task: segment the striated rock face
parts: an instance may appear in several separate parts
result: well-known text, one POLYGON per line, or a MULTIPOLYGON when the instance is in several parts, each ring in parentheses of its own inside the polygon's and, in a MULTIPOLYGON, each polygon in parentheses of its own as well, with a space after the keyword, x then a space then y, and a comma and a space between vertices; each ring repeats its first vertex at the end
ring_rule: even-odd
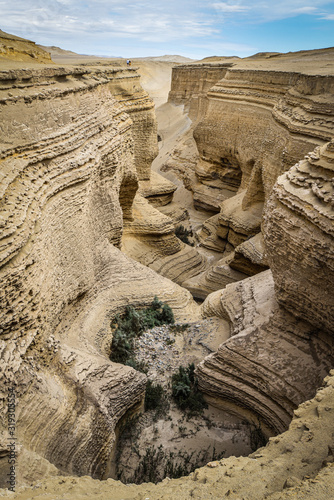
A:
MULTIPOLYGON (((1 181, 0 248, 1 316, 0 347, 1 387, 1 428, 6 429, 6 391, 14 385, 17 397, 17 434, 22 464, 28 463, 27 455, 36 453, 64 472, 101 478, 108 475, 110 458, 115 438, 115 425, 128 409, 141 404, 146 377, 130 368, 111 363, 108 358, 111 340, 110 320, 130 303, 139 306, 150 303, 155 295, 169 303, 178 317, 197 314, 197 309, 188 292, 125 256, 120 250, 123 222, 131 224, 133 217, 132 207, 139 180, 148 178, 150 162, 156 149, 156 128, 152 102, 139 85, 138 75, 134 71, 104 66, 93 68, 85 66, 76 68, 49 67, 2 71, 0 75, 1 181)), ((25 478, 32 481, 35 468, 25 478)))
POLYGON ((129 256, 154 270, 163 276, 167 277, 180 285, 187 279, 203 271, 206 267, 206 260, 193 248, 185 244, 175 236, 175 228, 171 219, 153 207, 142 197, 136 196, 133 207, 133 221, 125 225, 122 241, 122 250, 129 256))
POLYGON ((277 303, 271 271, 266 271, 253 277, 226 286, 224 290, 209 295, 203 305, 203 313, 210 316, 215 315, 229 320, 231 324, 231 338, 220 346, 217 352, 207 357, 198 367, 199 384, 201 388, 214 404, 227 408, 251 421, 257 422, 262 431, 268 435, 284 431, 290 422, 294 409, 305 400, 311 398, 334 363, 334 356, 331 337, 320 329, 290 314, 277 303))
MULTIPOLYGON (((213 462, 180 479, 166 480, 156 485, 150 483, 138 485, 125 485, 120 482, 110 479, 100 482, 88 477, 80 478, 52 478, 35 485, 31 488, 25 488, 15 494, 15 498, 22 500, 33 497, 42 500, 51 494, 53 499, 81 500, 87 497, 103 500, 111 497, 115 500, 130 499, 136 498, 142 500, 149 498, 153 500, 172 499, 188 500, 190 498, 205 500, 209 498, 229 499, 247 498, 251 500, 279 500, 295 498, 311 500, 317 499, 332 500, 334 492, 333 435, 334 389, 334 370, 325 378, 324 385, 313 399, 302 404, 294 413, 294 417, 287 431, 281 435, 270 439, 268 445, 248 457, 232 457, 213 462)), ((12 498, 12 493, 4 492, 3 497, 12 498)))
POLYGON ((168 98, 169 102, 179 105, 184 104, 191 120, 196 121, 197 118, 202 118, 205 112, 207 101, 207 92, 215 83, 224 77, 228 69, 232 64, 228 62, 217 65, 213 64, 189 65, 181 65, 173 68, 172 73, 171 89, 168 98))
MULTIPOLYGON (((263 55, 265 65, 260 56, 241 61, 232 58, 228 68, 224 59, 219 63, 209 63, 210 68, 208 83, 216 76, 223 77, 209 88, 204 83, 208 70, 208 63, 200 63, 174 68, 172 90, 169 96, 171 102, 182 103, 191 108, 199 99, 206 104, 199 105, 199 114, 193 133, 198 150, 199 158, 194 168, 195 178, 187 172, 187 185, 193 192, 195 207, 219 213, 206 221, 199 235, 201 245, 216 252, 224 253, 224 259, 217 265, 213 266, 198 278, 193 278, 186 285, 195 295, 203 297, 210 290, 217 290, 236 280, 233 276, 234 271, 241 271, 250 275, 265 269, 267 265, 265 256, 258 245, 256 252, 248 252, 247 263, 240 264, 240 256, 244 251, 238 247, 251 237, 263 238, 260 234, 264 206, 278 177, 290 168, 308 152, 330 140, 334 133, 333 66, 330 62, 333 54, 332 49, 312 53, 270 56, 263 55)), ((182 156, 173 152, 174 164, 182 156)), ((177 168, 182 169, 182 161, 177 168)))
POLYGON ((268 203, 264 223, 264 231, 270 266, 274 275, 277 299, 287 309, 298 317, 302 317, 318 328, 333 332, 334 302, 334 197, 334 139, 330 143, 308 155, 285 174, 278 179, 268 203))
MULTIPOLYGON (((0 346, 1 389, 0 480, 3 486, 8 470, 6 395, 14 386, 18 401, 16 415, 19 484, 59 474, 107 478, 110 474, 116 424, 125 414, 137 411, 142 403, 146 377, 130 368, 108 361, 112 335, 109 322, 129 304, 144 306, 156 295, 171 305, 178 320, 198 319, 200 313, 189 292, 157 274, 154 269, 182 283, 205 265, 196 252, 176 239, 170 217, 161 215, 172 197, 174 186, 150 174, 150 163, 157 149, 153 103, 140 88, 136 72, 102 65, 95 67, 27 69, 0 72, 1 187, 0 306, 1 315, 0 346), (153 269, 132 260, 129 255, 153 269)), ((267 69, 217 67, 207 69, 205 86, 198 77, 193 89, 192 113, 209 110, 195 130, 201 158, 196 168, 199 201, 213 206, 216 191, 222 196, 215 206, 216 215, 203 230, 210 245, 228 253, 200 278, 205 295, 224 283, 225 289, 209 294, 201 309, 204 316, 220 316, 230 323, 231 337, 198 366, 199 385, 212 403, 248 420, 256 430, 267 436, 286 430, 294 414, 290 428, 252 456, 216 461, 181 480, 167 480, 159 485, 125 486, 110 479, 102 483, 89 478, 55 478, 19 496, 93 498, 224 498, 288 498, 283 489, 297 488, 292 493, 322 498, 316 486, 305 479, 305 475, 333 476, 333 418, 333 372, 325 380, 325 386, 315 393, 333 364, 333 224, 333 142, 323 147, 333 129, 333 79, 267 69), (277 179, 279 175, 316 145, 323 146, 277 179), (219 83, 206 93, 220 70, 219 83), (266 213, 262 225, 262 208, 266 202, 266 213), (269 263, 271 270, 261 272, 269 263)), ((186 104, 186 94, 174 97, 186 104)), ((325 493, 332 497, 330 480, 325 493)))
MULTIPOLYGON (((334 130, 333 111, 334 102, 332 98, 334 85, 334 77, 321 77, 288 72, 244 70, 231 68, 223 79, 208 91, 208 105, 206 114, 195 128, 194 135, 200 155, 200 160, 196 167, 196 174, 201 182, 213 188, 234 191, 241 190, 239 205, 243 211, 249 212, 255 204, 259 205, 258 226, 261 220, 261 205, 268 197, 278 176, 289 168, 308 152, 318 145, 331 139, 334 130)), ((232 200, 228 200, 223 203, 218 223, 224 231, 245 234, 243 225, 236 219, 230 219, 229 206, 232 200)))
POLYGON ((209 295, 203 305, 204 315, 219 315, 231 322, 231 338, 219 347, 218 352, 206 358, 199 366, 200 386, 210 397, 226 401, 227 406, 238 412, 254 412, 271 431, 280 432, 285 429, 297 405, 313 396, 322 379, 334 364, 333 335, 333 295, 334 291, 333 278, 333 200, 334 186, 333 181, 334 145, 332 141, 305 158, 278 179, 267 205, 263 225, 267 256, 271 270, 228 286, 223 290, 209 295))

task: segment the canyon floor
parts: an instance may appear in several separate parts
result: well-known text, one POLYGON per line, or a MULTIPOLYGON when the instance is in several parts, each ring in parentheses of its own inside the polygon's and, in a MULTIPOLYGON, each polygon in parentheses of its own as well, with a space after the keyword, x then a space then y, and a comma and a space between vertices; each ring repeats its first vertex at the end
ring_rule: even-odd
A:
MULTIPOLYGON (((144 362, 149 368, 146 376, 152 381, 165 387, 165 408, 146 412, 132 421, 127 415, 128 423, 123 430, 113 476, 126 483, 143 482, 143 466, 154 465, 150 475, 146 469, 146 483, 149 479, 154 482, 161 481, 165 476, 174 477, 188 474, 193 470, 218 457, 247 455, 257 448, 261 439, 256 433, 256 429, 233 415, 222 411, 210 405, 201 415, 189 417, 186 412, 179 410, 171 396, 171 380, 173 373, 177 372, 179 366, 187 367, 191 362, 197 365, 207 355, 216 351, 221 343, 229 337, 229 328, 227 322, 219 318, 210 318, 183 325, 186 329, 175 335, 169 326, 159 327, 147 332, 137 343, 136 358, 138 362, 144 362), (169 473, 164 472, 168 461, 173 465, 169 473)), ((167 102, 170 85, 171 63, 159 61, 138 61, 142 85, 155 102, 158 125, 159 153, 153 162, 152 169, 176 185, 177 189, 173 196, 173 204, 188 213, 188 219, 182 223, 195 234, 192 241, 196 242, 196 232, 200 230, 204 221, 210 217, 213 213, 194 209, 192 193, 184 187, 182 180, 173 173, 163 169, 173 151, 181 148, 185 155, 194 155, 196 146, 192 138, 191 122, 184 110, 184 106, 177 106, 167 102)), ((212 264, 223 255, 196 245, 197 250, 212 264)))

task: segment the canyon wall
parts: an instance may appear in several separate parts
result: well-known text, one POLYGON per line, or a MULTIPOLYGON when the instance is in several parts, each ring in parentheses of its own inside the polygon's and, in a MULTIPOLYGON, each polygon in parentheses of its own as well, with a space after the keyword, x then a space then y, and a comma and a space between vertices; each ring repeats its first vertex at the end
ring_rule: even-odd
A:
POLYGON ((217 64, 193 64, 181 65, 173 68, 172 73, 171 89, 169 93, 168 100, 177 105, 184 105, 185 109, 192 121, 203 118, 206 110, 207 98, 207 91, 226 75, 228 68, 233 64, 229 62, 217 64))
POLYGON ((318 477, 329 493, 333 483, 333 370, 315 394, 333 365, 333 141, 327 144, 333 133, 333 77, 315 73, 306 76, 302 71, 280 71, 253 60, 244 68, 228 65, 190 65, 176 70, 187 88, 174 81, 171 96, 190 111, 196 121, 195 136, 200 158, 193 173, 199 201, 218 213, 205 225, 209 247, 225 253, 224 260, 191 281, 187 273, 202 269, 203 262, 196 252, 175 239, 173 221, 155 210, 169 202, 175 187, 150 173, 150 164, 157 151, 157 132, 152 102, 140 86, 136 71, 102 64, 67 68, 47 66, 27 69, 14 68, 0 71, 1 187, 1 323, 0 340, 1 392, 0 479, 4 485, 8 464, 6 396, 13 387, 17 395, 17 444, 21 484, 59 474, 105 478, 109 476, 117 423, 126 414, 141 407, 145 386, 145 376, 129 367, 112 363, 108 358, 112 336, 109 322, 129 304, 140 306, 150 303, 155 295, 171 305, 179 321, 195 321, 200 315, 221 317, 230 324, 231 337, 197 366, 198 384, 210 402, 249 421, 257 431, 267 437, 289 429, 251 456, 216 461, 184 478, 155 485, 125 486, 112 480, 101 483, 90 478, 49 479, 33 493, 43 498, 46 486, 55 498, 63 494, 76 499, 89 495, 95 498, 219 498, 285 498, 283 490, 310 491, 318 499, 317 485, 308 483, 309 476, 318 477), (187 290, 158 275, 155 269, 207 297, 200 310, 187 290), (318 147, 302 161, 304 154, 318 147))
MULTIPOLYGON (((333 157, 333 143, 326 144, 334 134, 334 75, 327 62, 334 50, 328 49, 322 64, 307 65, 307 55, 291 55, 294 65, 278 57, 273 63, 264 56, 243 62, 233 60, 228 68, 222 63, 223 78, 200 94, 201 81, 206 79, 208 63, 193 64, 174 69, 175 81, 168 99, 176 104, 183 103, 188 110, 197 103, 199 114, 192 110, 192 116, 196 118, 193 131, 199 155, 194 169, 195 182, 186 186, 194 191, 194 206, 208 208, 208 200, 217 200, 211 208, 220 212, 206 221, 200 233, 201 244, 209 249, 221 252, 222 258, 203 273, 183 283, 196 296, 205 300, 202 309, 204 316, 219 316, 230 321, 231 338, 222 344, 217 352, 207 357, 198 367, 199 386, 211 403, 252 421, 267 436, 286 430, 297 405, 314 395, 322 380, 333 365, 333 157), (203 186, 203 203, 197 199, 201 189, 198 184, 203 186), (190 82, 195 73, 197 82, 190 82)), ((211 64, 218 76, 219 63, 211 64)))
POLYGON ((204 298, 210 293, 244 277, 252 275, 268 267, 261 230, 263 210, 278 177, 316 147, 330 140, 334 132, 334 79, 331 68, 332 48, 323 51, 279 57, 256 56, 243 61, 233 58, 227 64, 224 58, 221 63, 200 63, 174 68, 174 82, 169 97, 170 102, 178 104, 182 102, 186 108, 194 108, 191 115, 195 118, 193 134, 198 152, 197 161, 192 164, 180 161, 180 151, 173 152, 170 169, 187 171, 187 188, 193 191, 194 207, 218 213, 205 222, 199 234, 201 245, 222 254, 222 259, 201 274, 182 283, 197 297, 204 298), (208 88, 213 79, 222 76, 212 87, 208 88))
POLYGON ((4 60, 26 62, 52 63, 50 54, 42 49, 32 41, 24 39, 14 35, 6 33, 0 29, 0 59, 4 60))
POLYGON ((6 478, 8 452, 6 444, 6 399, 8 390, 14 387, 17 399, 17 443, 20 448, 20 473, 25 480, 36 479, 51 468, 42 463, 42 458, 55 465, 54 473, 63 472, 102 478, 109 473, 109 462, 115 438, 115 426, 128 409, 141 404, 146 384, 145 376, 128 367, 114 364, 108 358, 112 336, 110 322, 116 313, 122 312, 127 304, 146 305, 156 295, 171 305, 177 317, 190 315, 196 317, 197 308, 188 292, 124 255, 120 250, 124 225, 134 223, 133 203, 140 180, 150 178, 150 165, 157 149, 156 125, 153 103, 139 85, 139 77, 136 71, 99 65, 94 68, 85 66, 64 68, 48 66, 4 69, 0 72, 1 186, 1 330, 0 334, 2 458, 1 479, 6 478))

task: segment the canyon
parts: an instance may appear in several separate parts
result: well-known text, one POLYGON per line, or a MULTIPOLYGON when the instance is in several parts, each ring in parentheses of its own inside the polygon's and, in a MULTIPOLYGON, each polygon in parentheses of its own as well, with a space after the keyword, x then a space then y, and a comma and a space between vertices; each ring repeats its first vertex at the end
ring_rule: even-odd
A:
POLYGON ((333 244, 334 194, 334 48, 285 54, 262 53, 246 59, 219 58, 179 64, 138 61, 128 68, 122 60, 90 60, 55 64, 48 53, 34 43, 0 32, 1 311, 0 340, 1 391, 0 497, 14 497, 6 488, 9 456, 8 393, 16 392, 15 434, 17 473, 15 498, 89 498, 185 499, 230 498, 235 499, 332 498, 334 494, 334 423, 333 318, 334 248, 333 244), (130 414, 142 411, 147 376, 131 367, 109 361, 113 319, 130 305, 139 308, 149 305, 155 296, 170 306, 178 324, 191 324, 208 349, 196 354, 198 386, 211 408, 254 426, 269 443, 247 456, 217 459, 179 479, 166 478, 158 484, 125 485, 111 478, 119 424, 130 414), (171 87, 166 104, 160 92, 161 77, 152 85, 155 64, 167 74, 173 64, 171 87), (181 241, 174 232, 181 224, 192 231, 194 247, 181 241))

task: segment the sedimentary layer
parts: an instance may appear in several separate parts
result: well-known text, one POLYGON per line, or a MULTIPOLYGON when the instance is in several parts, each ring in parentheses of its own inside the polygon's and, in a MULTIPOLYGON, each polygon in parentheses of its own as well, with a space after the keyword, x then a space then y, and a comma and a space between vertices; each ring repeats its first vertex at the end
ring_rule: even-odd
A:
MULTIPOLYGON (((317 60, 317 52, 305 54, 291 54, 290 59, 284 56, 251 58, 240 61, 232 58, 228 64, 224 59, 219 63, 199 63, 177 67, 173 71, 172 89, 169 96, 170 102, 179 103, 189 106, 198 101, 197 96, 201 88, 201 101, 205 100, 204 113, 202 107, 193 133, 200 156, 195 168, 195 174, 201 188, 195 183, 192 187, 197 205, 209 208, 208 200, 217 198, 222 207, 217 228, 223 239, 228 239, 228 232, 240 232, 244 239, 253 234, 229 216, 229 205, 236 202, 228 200, 238 191, 243 193, 238 202, 241 211, 249 211, 257 204, 259 208, 258 226, 261 221, 263 202, 267 199, 278 176, 288 169, 307 153, 330 139, 334 132, 333 114, 334 110, 333 92, 334 78, 330 72, 332 66, 329 61, 332 53, 329 48, 324 55, 320 50, 317 60), (216 77, 215 85, 209 86, 216 77)), ((210 208, 216 212, 220 208, 212 201, 210 208)))
POLYGON ((278 179, 266 207, 263 227, 267 259, 271 269, 248 279, 229 285, 223 290, 209 295, 203 305, 204 315, 219 315, 231 322, 231 338, 220 346, 217 353, 206 358, 198 367, 200 388, 211 397, 226 402, 237 411, 244 409, 259 416, 260 421, 276 432, 285 429, 296 406, 313 395, 321 380, 334 364, 333 335, 333 251, 334 245, 333 222, 333 200, 334 142, 332 141, 308 155, 278 179))
MULTIPOLYGON (((150 303, 155 295, 169 303, 179 317, 198 314, 189 293, 124 255, 120 249, 124 221, 130 224, 133 219, 132 207, 139 180, 149 178, 151 161, 157 146, 153 103, 139 85, 139 76, 133 71, 102 65, 95 67, 48 67, 0 71, 1 153, 1 242, 0 246, 1 312, 1 375, 2 387, 1 426, 6 429, 6 398, 8 388, 14 387, 19 403, 17 407, 17 439, 24 458, 32 452, 55 465, 62 472, 102 478, 109 475, 109 462, 115 438, 115 426, 128 409, 141 404, 145 387, 145 377, 131 368, 111 363, 108 358, 112 338, 110 323, 114 315, 122 312, 127 304, 140 306, 150 303)), ((24 479, 32 481, 34 468, 24 479)))
POLYGON ((6 33, 0 30, 0 60, 4 61, 8 60, 13 61, 13 60, 22 62, 24 61, 31 62, 46 63, 50 64, 52 62, 50 54, 37 45, 33 41, 27 40, 11 34, 6 33))
POLYGON ((329 144, 317 149, 308 155, 285 174, 279 177, 268 203, 264 223, 264 231, 269 263, 274 276, 278 301, 287 309, 298 317, 302 317, 318 328, 333 332, 334 302, 333 298, 334 286, 334 230, 333 226, 334 216, 334 139, 329 144))
MULTIPOLYGON (((280 500, 294 498, 331 500, 334 494, 333 437, 334 385, 334 372, 332 371, 313 399, 304 403, 294 412, 294 416, 288 430, 281 435, 270 439, 268 445, 248 457, 233 457, 212 462, 192 473, 187 477, 172 480, 166 479, 160 484, 125 485, 120 482, 109 479, 103 482, 95 481, 90 477, 79 478, 73 477, 58 479, 49 479, 16 493, 16 499, 21 500, 32 498, 46 500, 52 494, 52 499, 80 500, 89 497, 99 500, 104 500, 111 497, 115 500, 134 499, 168 500, 176 498, 183 500, 194 498, 199 500, 214 499, 232 499, 247 498, 251 500, 280 500)), ((4 492, 2 496, 11 498, 13 494, 4 492)))
POLYGON ((183 170, 187 188, 193 191, 194 204, 197 208, 219 212, 206 221, 198 235, 201 245, 210 250, 223 253, 224 257, 220 264, 211 267, 206 272, 186 283, 187 287, 199 296, 206 296, 209 290, 217 290, 236 280, 233 275, 238 270, 250 275, 264 269, 267 264, 263 252, 248 252, 248 263, 241 264, 239 246, 256 235, 260 236, 264 204, 268 199, 278 177, 316 147, 324 145, 334 134, 333 66, 330 61, 334 50, 328 49, 323 51, 282 55, 261 54, 241 61, 233 58, 229 61, 196 63, 174 68, 172 88, 169 97, 170 102, 183 103, 186 109, 198 106, 191 116, 196 117, 193 133, 199 156, 196 164, 182 161, 187 152, 175 151, 171 156, 168 168, 177 172, 183 170), (217 76, 222 78, 209 88, 209 84, 217 76), (193 167, 193 175, 189 172, 193 167))
POLYGON ((267 435, 284 431, 290 422, 294 409, 305 400, 311 398, 332 366, 334 361, 332 337, 322 330, 294 316, 279 306, 275 297, 274 282, 270 271, 266 271, 253 277, 226 286, 224 290, 209 295, 203 305, 203 314, 219 316, 229 320, 231 325, 231 338, 222 344, 216 353, 209 356, 198 365, 199 386, 215 405, 227 408, 251 421, 258 422, 258 426, 267 435))

